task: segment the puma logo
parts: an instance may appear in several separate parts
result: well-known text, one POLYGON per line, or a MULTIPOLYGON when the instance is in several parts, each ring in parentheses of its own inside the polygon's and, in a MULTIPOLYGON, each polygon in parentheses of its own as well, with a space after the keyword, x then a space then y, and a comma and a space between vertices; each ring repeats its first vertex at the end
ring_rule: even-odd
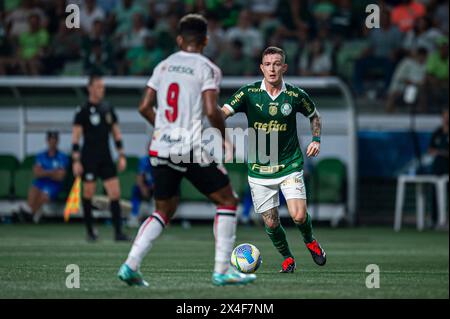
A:
POLYGON ((259 105, 260 104, 256 103, 256 106, 262 111, 263 104, 259 105))

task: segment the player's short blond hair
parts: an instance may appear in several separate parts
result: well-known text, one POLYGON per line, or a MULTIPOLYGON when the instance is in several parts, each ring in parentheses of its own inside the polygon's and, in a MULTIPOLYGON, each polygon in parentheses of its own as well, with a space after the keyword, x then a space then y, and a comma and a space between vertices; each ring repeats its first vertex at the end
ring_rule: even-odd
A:
POLYGON ((285 63, 285 60, 286 56, 284 50, 278 47, 273 46, 269 46, 271 47, 268 47, 264 50, 262 56, 262 60, 266 55, 279 54, 282 58, 282 63, 285 63))

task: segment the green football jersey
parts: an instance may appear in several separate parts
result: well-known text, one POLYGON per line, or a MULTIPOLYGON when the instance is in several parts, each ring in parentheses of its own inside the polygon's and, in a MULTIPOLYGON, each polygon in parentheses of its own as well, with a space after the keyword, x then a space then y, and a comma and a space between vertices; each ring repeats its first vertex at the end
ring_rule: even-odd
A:
MULTIPOLYGON (((248 158, 248 173, 250 177, 261 178, 275 178, 287 175, 293 172, 302 170, 304 162, 297 135, 296 114, 299 112, 307 117, 313 116, 315 112, 315 105, 306 92, 301 89, 283 82, 282 90, 278 96, 271 97, 265 88, 264 81, 259 81, 240 88, 224 105, 231 113, 242 112, 247 115, 249 129, 255 129, 256 145, 249 145, 248 158), (279 135, 275 139, 278 155, 277 163, 270 162, 267 158, 270 154, 270 135, 275 132, 279 135), (258 149, 259 145, 264 145, 263 141, 258 140, 265 137, 265 150, 258 149), (266 154, 262 160, 260 154, 266 154)), ((248 143, 253 143, 250 139, 248 143)))

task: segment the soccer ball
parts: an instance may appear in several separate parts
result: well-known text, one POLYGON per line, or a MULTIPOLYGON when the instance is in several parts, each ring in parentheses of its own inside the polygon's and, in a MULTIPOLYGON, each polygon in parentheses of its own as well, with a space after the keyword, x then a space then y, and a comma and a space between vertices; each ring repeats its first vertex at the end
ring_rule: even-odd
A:
POLYGON ((262 258, 259 249, 253 245, 248 243, 244 243, 237 246, 233 251, 231 255, 231 263, 235 268, 241 272, 246 273, 254 273, 258 269, 262 262, 262 258))

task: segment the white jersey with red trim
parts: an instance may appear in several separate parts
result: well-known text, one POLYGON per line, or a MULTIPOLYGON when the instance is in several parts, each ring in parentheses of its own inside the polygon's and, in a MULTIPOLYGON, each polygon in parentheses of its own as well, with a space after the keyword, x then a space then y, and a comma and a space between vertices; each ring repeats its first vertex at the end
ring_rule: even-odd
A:
POLYGON ((221 70, 207 58, 199 53, 192 53, 184 51, 180 51, 171 55, 157 65, 147 85, 157 91, 157 109, 154 130, 149 152, 151 156, 156 156, 166 158, 173 154, 183 155, 189 153, 195 144, 201 136, 201 124, 203 116, 203 110, 202 91, 214 89, 218 92, 221 79, 221 70))

